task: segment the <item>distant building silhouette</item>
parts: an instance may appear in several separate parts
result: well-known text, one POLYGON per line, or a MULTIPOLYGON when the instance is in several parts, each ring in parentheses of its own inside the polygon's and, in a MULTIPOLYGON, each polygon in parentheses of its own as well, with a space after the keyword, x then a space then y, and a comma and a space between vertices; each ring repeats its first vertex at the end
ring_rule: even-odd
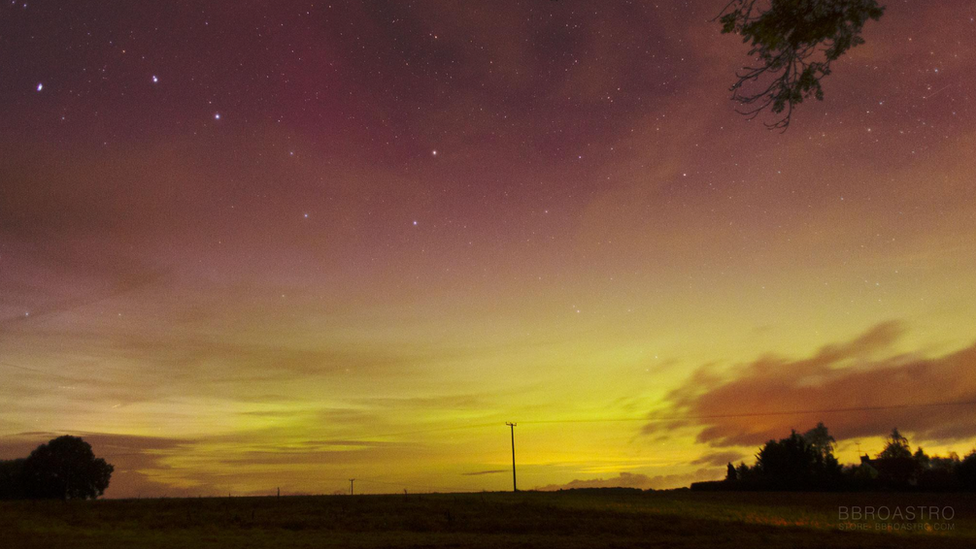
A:
POLYGON ((864 454, 861 458, 861 467, 869 467, 877 473, 869 475, 882 486, 892 488, 903 488, 917 485, 921 469, 918 461, 911 457, 877 458, 873 459, 864 454))

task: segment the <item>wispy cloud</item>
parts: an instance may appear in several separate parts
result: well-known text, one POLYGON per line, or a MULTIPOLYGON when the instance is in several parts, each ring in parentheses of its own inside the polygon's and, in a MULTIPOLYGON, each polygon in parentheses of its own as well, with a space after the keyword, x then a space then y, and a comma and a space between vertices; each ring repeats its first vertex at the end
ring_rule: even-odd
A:
POLYGON ((690 463, 693 465, 706 465, 723 466, 729 463, 734 463, 741 460, 745 457, 741 452, 729 451, 723 451, 721 452, 713 452, 704 454, 690 463))
POLYGON ((702 468, 690 473, 683 474, 661 475, 651 476, 637 473, 621 472, 617 477, 589 479, 584 480, 576 479, 564 484, 553 484, 537 487, 536 490, 547 491, 589 488, 614 488, 618 487, 643 489, 662 489, 680 486, 686 486, 692 482, 704 480, 711 480, 715 478, 716 472, 714 468, 702 468))
POLYGON ((462 473, 462 475, 467 476, 477 476, 493 474, 502 473, 506 473, 510 471, 509 469, 498 469, 496 470, 487 470, 483 471, 471 472, 462 473))
POLYGON ((651 416, 687 418, 650 422, 644 428, 644 433, 657 433, 663 430, 686 427, 698 429, 697 441, 719 447, 755 445, 788 432, 792 428, 804 430, 823 420, 838 439, 882 435, 895 426, 922 440, 957 441, 976 436, 976 417, 971 413, 976 399, 976 344, 967 348, 932 358, 895 352, 894 346, 906 329, 901 322, 888 322, 876 326, 853 340, 823 347, 811 357, 795 359, 767 356, 733 368, 723 375, 710 367, 702 367, 684 384, 670 393, 668 408, 651 416))

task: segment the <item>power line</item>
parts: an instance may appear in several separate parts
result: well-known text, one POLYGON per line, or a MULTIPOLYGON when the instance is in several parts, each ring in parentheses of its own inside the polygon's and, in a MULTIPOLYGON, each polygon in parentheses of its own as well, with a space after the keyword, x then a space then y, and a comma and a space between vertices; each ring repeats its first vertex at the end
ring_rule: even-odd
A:
POLYGON ((53 372, 46 371, 33 368, 10 363, 5 361, 0 361, 0 366, 4 366, 34 373, 52 376, 64 379, 78 380, 79 378, 53 372))
POLYGON ((456 488, 427 484, 423 486, 412 484, 393 482, 375 480, 366 478, 367 479, 355 479, 358 481, 370 484, 379 484, 404 488, 410 488, 421 492, 432 489, 438 490, 444 492, 461 492, 465 490, 456 488))
MULTIPOLYGON (((905 403, 886 405, 837 408, 736 413, 695 415, 653 416, 608 417, 598 418, 574 418, 542 420, 522 420, 521 424, 528 425, 598 423, 629 422, 655 422, 693 420, 724 419, 779 416, 878 411, 897 409, 964 406, 976 405, 976 400, 960 401, 916 403, 905 403)), ((445 426, 433 428, 368 435, 359 438, 347 439, 351 442, 367 442, 377 438, 390 438, 418 434, 423 434, 447 431, 496 427, 499 422, 487 422, 478 424, 445 426)), ((0 361, 0 365, 71 379, 67 376, 37 370, 0 361)))
MULTIPOLYGON (((25 371, 37 374, 45 375, 79 382, 84 381, 91 381, 95 378, 78 374, 65 374, 34 368, 12 363, 8 361, 0 360, 0 367, 6 367, 25 371)), ((108 373, 119 372, 123 367, 110 367, 102 366, 102 371, 108 373)))
POLYGON ((22 316, 18 315, 12 317, 0 318, 0 326, 8 324, 28 322, 33 322, 39 320, 43 321, 44 317, 54 316, 118 297, 130 292, 135 291, 152 284, 167 273, 161 271, 140 272, 130 280, 125 280, 112 291, 92 296, 66 300, 49 306, 22 316))
MULTIPOLYGON (((976 400, 962 401, 915 403, 906 403, 887 405, 818 409, 736 413, 695 415, 610 417, 596 418, 577 418, 542 420, 523 420, 522 424, 599 423, 626 422, 651 422, 714 419, 728 419, 746 417, 761 417, 855 412, 913 408, 962 406, 976 405, 976 400)), ((373 438, 387 438, 452 430, 484 428, 498 426, 496 421, 476 424, 448 426, 371 435, 352 440, 365 442, 373 438)), ((19 365, 0 360, 0 365, 34 373, 79 381, 79 378, 57 373, 19 365)))
POLYGON ((368 435, 358 439, 352 439, 351 441, 367 442, 367 439, 378 438, 386 438, 409 435, 464 429, 473 429, 491 427, 495 427, 499 424, 496 422, 489 422, 476 424, 449 426, 433 428, 382 434, 368 435))
POLYGON ((713 419, 727 419, 743 417, 757 417, 798 415, 832 413, 839 413, 927 407, 940 407, 976 405, 976 400, 966 401, 915 403, 907 403, 888 405, 822 409, 783 411, 751 412, 720 414, 669 416, 619 417, 611 418, 577 418, 546 420, 534 420, 522 421, 523 424, 590 423, 639 421, 648 422, 713 419))
POLYGON ((316 477, 316 480, 328 482, 357 482, 371 484, 376 484, 401 488, 409 488, 420 493, 433 489, 443 492, 463 492, 464 490, 457 487, 448 487, 440 485, 434 485, 426 483, 422 486, 418 484, 377 480, 374 478, 362 478, 358 477, 353 479, 333 477, 316 477))
MULTIPOLYGON (((528 420, 520 423, 541 425, 546 424, 598 423, 615 422, 650 422, 692 420, 725 419, 733 418, 838 413, 938 407, 969 406, 976 405, 976 400, 958 401, 914 403, 904 403, 888 405, 799 410, 784 410, 778 411, 691 415, 593 418, 576 418, 545 420, 528 420)), ((372 435, 359 439, 351 439, 350 442, 367 442, 371 439, 456 430, 492 427, 497 428, 498 422, 465 425, 459 425, 384 434, 372 435)), ((350 494, 353 494, 353 484, 356 479, 363 482, 402 487, 418 488, 418 486, 395 482, 382 481, 365 478, 361 479, 349 478, 350 486, 350 494)), ((513 469, 513 489, 517 491, 515 471, 514 428, 517 424, 513 422, 504 422, 511 428, 513 469)), ((137 452, 112 454, 104 457, 114 457, 145 454, 137 452)), ((1 365, 32 371, 33 369, 0 361, 1 365)), ((435 488, 446 492, 459 491, 453 488, 439 487, 428 485, 426 489, 435 488)), ((19 435, 0 435, 0 439, 19 435)), ((336 481, 341 479, 320 479, 336 481)))
MULTIPOLYGON (((658 416, 643 416, 528 420, 521 421, 526 425, 565 424, 631 422, 655 422, 763 417, 842 413, 918 408, 965 406, 976 405, 976 400, 959 401, 916 403, 905 403, 885 405, 818 409, 751 412, 716 414, 658 416)), ((498 426, 496 421, 476 424, 444 426, 439 427, 370 435, 350 440, 350 442, 368 442, 372 439, 400 437, 410 435, 469 429, 488 428, 498 426)), ((66 375, 23 366, 0 360, 0 365, 25 371, 67 379, 78 380, 77 378, 66 375)), ((514 439, 513 441, 513 478, 514 476, 514 439)))

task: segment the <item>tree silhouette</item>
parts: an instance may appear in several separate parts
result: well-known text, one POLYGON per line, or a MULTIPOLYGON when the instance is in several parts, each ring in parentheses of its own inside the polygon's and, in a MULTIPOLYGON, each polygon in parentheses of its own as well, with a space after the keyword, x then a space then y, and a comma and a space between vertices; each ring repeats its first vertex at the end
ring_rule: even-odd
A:
POLYGON ((829 433, 828 429, 822 422, 818 422, 817 426, 802 435, 803 439, 820 455, 821 459, 825 459, 829 456, 833 456, 834 443, 837 441, 829 433))
POLYGON ((958 465, 956 471, 959 484, 963 490, 976 491, 976 449, 964 457, 958 465))
POLYGON ((811 431, 820 434, 819 448, 807 440, 806 436, 792 431, 789 437, 778 440, 770 440, 758 451, 756 464, 753 468, 754 477, 767 489, 786 490, 828 490, 837 489, 842 482, 842 468, 834 456, 828 440, 832 440, 825 426, 821 424, 811 431))
POLYGON ((114 468, 103 459, 95 457, 89 444, 80 438, 71 436, 61 436, 39 446, 23 462, 21 474, 21 484, 25 497, 33 499, 94 499, 102 495, 107 487, 114 468))
POLYGON ((931 465, 931 458, 925 452, 923 448, 919 446, 913 455, 913 458, 918 464, 922 469, 928 469, 931 465))
POLYGON ((24 497, 22 482, 22 474, 24 459, 18 459, 0 461, 0 500, 20 499, 24 497))
POLYGON ((770 483, 771 487, 783 489, 793 489, 812 484, 817 456, 817 452, 799 435, 792 430, 790 436, 779 441, 770 440, 762 447, 757 456, 756 468, 764 480, 770 483))
POLYGON ((801 436, 792 430, 790 436, 779 440, 769 440, 758 450, 755 466, 727 463, 725 480, 692 483, 691 490, 720 490, 724 491, 783 490, 789 491, 882 490, 976 491, 976 449, 962 459, 953 451, 945 455, 928 455, 920 446, 913 455, 907 440, 897 429, 893 429, 887 438, 884 450, 873 461, 863 456, 861 463, 842 467, 833 454, 834 439, 822 422, 801 436))
POLYGON ((731 86, 732 98, 743 107, 738 112, 752 119, 768 108, 783 117, 766 127, 785 131, 789 126, 794 107, 812 94, 818 101, 823 99, 822 79, 831 73, 831 64, 851 48, 864 42, 860 32, 867 21, 880 19, 886 9, 874 0, 757 0, 731 0, 719 15, 723 33, 735 33, 751 44, 749 55, 758 59, 757 66, 748 66, 736 73, 737 81, 731 86))
POLYGON ((897 428, 893 428, 886 441, 884 449, 876 456, 880 459, 912 458, 912 454, 908 442, 907 438, 901 435, 897 428))

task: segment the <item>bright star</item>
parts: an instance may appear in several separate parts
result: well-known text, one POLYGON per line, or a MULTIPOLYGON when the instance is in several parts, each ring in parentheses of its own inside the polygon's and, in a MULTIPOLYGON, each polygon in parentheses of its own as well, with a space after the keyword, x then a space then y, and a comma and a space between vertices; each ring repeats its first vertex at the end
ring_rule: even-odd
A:
POLYGON ((220 113, 215 113, 214 117, 216 121, 221 119, 221 117, 220 113))
POLYGON ((153 75, 152 78, 152 82, 154 83, 158 83, 158 77, 155 75, 153 75))
POLYGON ((415 220, 411 223, 415 226, 419 225, 418 224, 418 221, 415 220))
POLYGON ((432 152, 432 156, 437 156, 438 152, 437 150, 433 150, 432 152))
POLYGON ((42 83, 38 83, 37 86, 37 91, 40 92, 43 90, 43 85, 42 83))

